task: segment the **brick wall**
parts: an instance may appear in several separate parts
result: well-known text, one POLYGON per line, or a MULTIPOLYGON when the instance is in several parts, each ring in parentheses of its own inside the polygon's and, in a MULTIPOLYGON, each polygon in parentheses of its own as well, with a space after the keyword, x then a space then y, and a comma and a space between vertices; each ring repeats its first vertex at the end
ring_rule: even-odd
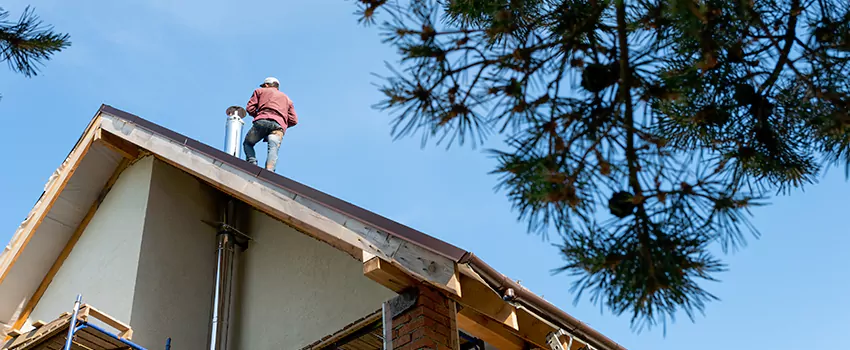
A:
POLYGON ((453 301, 447 298, 435 290, 426 286, 420 286, 416 305, 393 319, 393 339, 392 344, 394 350, 459 350, 458 341, 458 334, 456 322, 456 307, 453 301))

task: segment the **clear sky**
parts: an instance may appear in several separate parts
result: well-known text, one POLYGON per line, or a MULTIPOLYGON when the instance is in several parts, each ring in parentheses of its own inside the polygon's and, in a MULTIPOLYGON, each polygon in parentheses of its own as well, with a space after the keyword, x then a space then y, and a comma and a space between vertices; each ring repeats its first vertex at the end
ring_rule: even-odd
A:
POLYGON ((0 172, 0 240, 6 243, 39 196, 50 174, 60 165, 101 103, 109 104, 219 148, 223 141, 224 109, 233 104, 244 105, 253 89, 269 74, 280 78, 282 88, 294 101, 301 121, 284 138, 277 172, 472 251, 504 273, 630 349, 773 349, 840 348, 850 327, 850 278, 845 257, 850 246, 850 183, 845 181, 843 169, 832 169, 819 184, 772 201, 772 206, 756 210, 755 222, 765 236, 726 259, 731 270, 718 276, 723 281, 706 286, 719 297, 694 324, 683 315, 663 333, 661 328, 637 333, 630 331, 628 317, 618 317, 584 300, 573 306, 568 277, 549 273, 562 262, 551 243, 525 233, 525 224, 517 222, 504 193, 493 192, 498 179, 486 173, 495 165, 480 149, 434 146, 421 149, 417 137, 393 142, 389 134, 389 116, 369 107, 380 99, 370 72, 386 73, 383 62, 397 59, 394 51, 381 43, 377 29, 358 26, 352 2, 339 0, 225 2, 218 0, 77 1, 59 0, 11 1, 1 4, 15 17, 30 3, 46 22, 70 33, 73 46, 50 61, 40 75, 31 80, 0 67, 0 131, 0 160, 5 170, 0 172))

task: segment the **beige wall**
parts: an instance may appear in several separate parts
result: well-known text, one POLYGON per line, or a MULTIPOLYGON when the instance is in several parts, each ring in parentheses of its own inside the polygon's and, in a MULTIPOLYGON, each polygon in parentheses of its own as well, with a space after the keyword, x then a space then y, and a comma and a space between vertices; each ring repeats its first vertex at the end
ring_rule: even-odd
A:
POLYGON ((233 349, 298 349, 340 329, 351 322, 379 309, 382 302, 392 297, 394 293, 363 276, 361 263, 348 255, 337 250, 259 212, 253 211, 251 218, 250 232, 256 240, 242 257, 242 271, 237 309, 238 319, 234 330, 233 349))
MULTIPOLYGON (((32 314, 30 321, 38 319, 48 321, 71 309, 75 295, 82 293, 85 301, 134 327, 133 341, 148 348, 161 348, 169 336, 175 348, 198 349, 207 346, 215 262, 215 230, 200 220, 217 220, 217 192, 193 177, 150 156, 129 167, 119 178, 32 314)), ((340 329, 351 322, 379 309, 382 302, 395 294, 362 275, 362 263, 339 251, 257 211, 248 209, 245 231, 255 239, 247 251, 238 255, 235 294, 229 341, 231 349, 298 349, 340 329)))
POLYGON ((211 291, 214 283, 216 230, 200 220, 215 221, 217 209, 214 190, 191 176, 161 161, 157 160, 154 164, 134 295, 131 322, 135 335, 132 340, 149 348, 162 349, 167 338, 171 337, 174 348, 191 349, 201 349, 207 341, 212 299, 211 291))
POLYGON ((139 258, 153 162, 153 156, 139 161, 128 168, 121 174, 80 237, 78 241, 39 301, 30 316, 30 321, 39 320, 49 321, 58 317, 61 313, 71 311, 77 294, 83 293, 84 301, 120 320, 130 321, 139 258))

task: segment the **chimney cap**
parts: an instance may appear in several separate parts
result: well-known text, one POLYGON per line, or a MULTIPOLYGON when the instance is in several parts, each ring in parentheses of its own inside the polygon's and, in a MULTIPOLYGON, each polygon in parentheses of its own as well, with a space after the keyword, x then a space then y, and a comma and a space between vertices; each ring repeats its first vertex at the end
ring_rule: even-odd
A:
POLYGON ((240 118, 244 118, 245 117, 247 113, 245 109, 239 106, 231 106, 226 109, 226 114, 229 116, 233 114, 234 112, 237 113, 240 118))

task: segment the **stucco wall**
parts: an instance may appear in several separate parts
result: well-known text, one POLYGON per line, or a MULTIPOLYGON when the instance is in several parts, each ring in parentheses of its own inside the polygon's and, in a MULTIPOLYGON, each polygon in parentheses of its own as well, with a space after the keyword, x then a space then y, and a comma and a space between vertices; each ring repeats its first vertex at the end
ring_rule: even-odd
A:
MULTIPOLYGON (((148 348, 160 348, 169 336, 176 348, 202 349, 208 341, 215 265, 215 231, 200 220, 216 220, 218 192, 176 168, 149 157, 126 169, 109 193, 31 315, 30 321, 38 319, 48 321, 71 309, 75 295, 83 293, 85 301, 133 327, 134 341, 148 348)), ((245 254, 239 254, 236 261, 236 283, 229 341, 231 349, 299 349, 380 308, 382 302, 395 294, 362 275, 362 263, 339 251, 255 210, 248 209, 246 230, 255 240, 245 254)))
POLYGON ((149 348, 163 348, 166 338, 171 337, 174 348, 201 349, 207 341, 214 279, 216 230, 200 220, 216 221, 216 209, 215 191, 195 178, 161 161, 156 161, 153 166, 153 172, 147 209, 132 311, 131 325, 134 331, 134 341, 149 348))
POLYGON ((233 349, 298 349, 340 329, 351 322, 379 309, 382 302, 392 297, 394 293, 363 276, 360 262, 328 245, 296 231, 290 227, 252 209, 249 233, 257 240, 241 257, 242 273, 239 284, 239 298, 236 307, 237 318, 234 325, 233 349))
POLYGON ((62 313, 71 310, 77 294, 82 293, 85 302, 90 304, 120 320, 126 321, 130 320, 139 257, 153 163, 153 157, 148 157, 137 162, 128 168, 121 174, 93 217, 30 316, 30 320, 52 321, 62 313))

